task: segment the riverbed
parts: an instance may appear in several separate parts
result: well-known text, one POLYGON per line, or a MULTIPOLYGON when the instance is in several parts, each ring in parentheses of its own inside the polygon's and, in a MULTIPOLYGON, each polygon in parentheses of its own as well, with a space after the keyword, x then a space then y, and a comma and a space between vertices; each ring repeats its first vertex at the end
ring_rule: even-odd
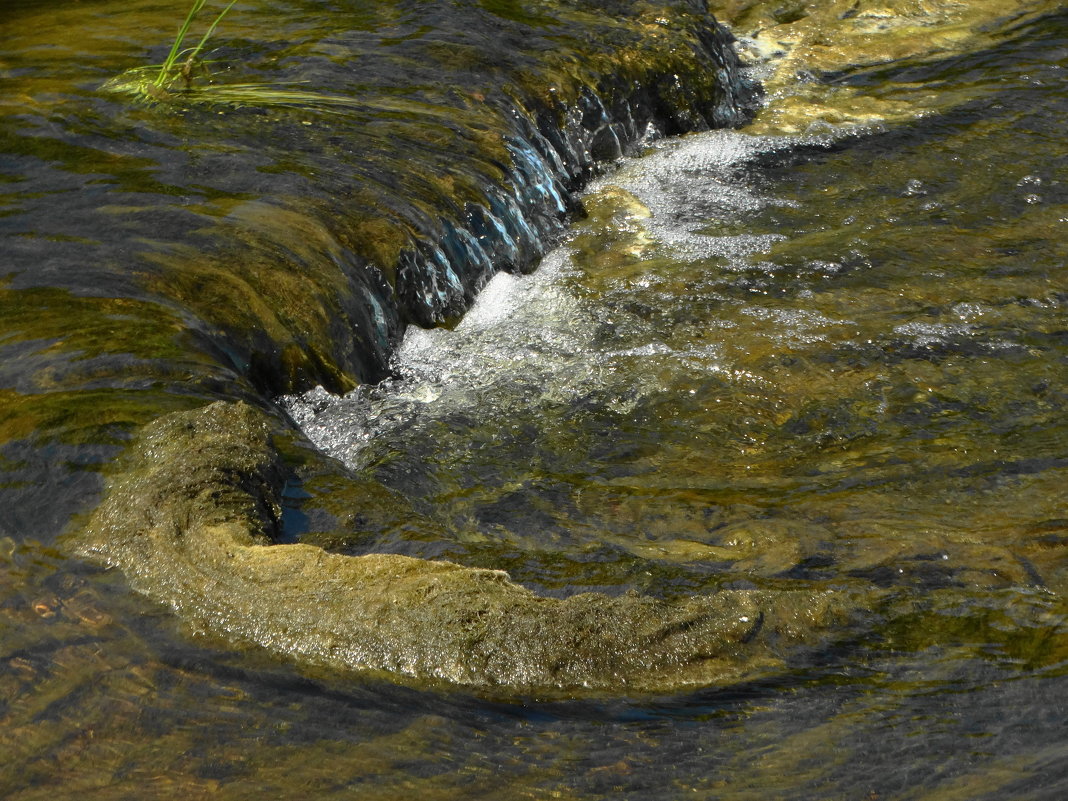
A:
MULTIPOLYGON (((970 46, 780 79, 760 35, 746 41, 771 92, 752 126, 643 139, 635 153, 592 176, 567 230, 545 230, 555 244, 528 275, 519 269, 487 276, 468 311, 431 328, 409 325, 364 366, 368 380, 270 396, 333 466, 286 482, 275 548, 312 545, 346 558, 390 553, 499 572, 540 598, 649 598, 668 607, 707 597, 841 598, 840 626, 816 618, 774 625, 775 601, 746 624, 738 642, 766 649, 717 680, 665 689, 493 687, 296 661, 133 592, 122 574, 72 556, 66 541, 20 535, 9 518, 3 540, 2 785, 9 798, 335 797, 386 798, 1061 798, 1065 792, 1068 547, 1068 353, 1065 268, 1068 17, 1059 12, 1001 21, 970 46)), ((142 312, 133 305, 110 312, 128 323, 142 312)), ((379 18, 363 24, 376 32, 401 23, 379 18)), ((119 451, 115 444, 92 452, 102 462, 119 451)), ((217 394, 235 395, 220 372, 217 394)), ((66 248, 74 233, 50 234, 66 248)))

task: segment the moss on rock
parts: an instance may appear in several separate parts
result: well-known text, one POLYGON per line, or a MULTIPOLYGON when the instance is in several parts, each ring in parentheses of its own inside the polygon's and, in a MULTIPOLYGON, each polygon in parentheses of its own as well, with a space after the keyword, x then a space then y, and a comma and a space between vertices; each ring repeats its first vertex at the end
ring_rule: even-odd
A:
POLYGON ((965 3, 918 0, 833 0, 829 2, 786 2, 762 0, 720 0, 711 6, 744 40, 747 61, 758 66, 770 101, 749 129, 756 133, 796 135, 820 130, 828 125, 862 127, 909 120, 959 101, 952 92, 932 92, 919 103, 917 97, 897 97, 894 93, 874 92, 863 82, 853 86, 839 78, 886 65, 918 64, 951 57, 995 44, 1016 28, 1060 8, 1053 0, 987 0, 965 3))
POLYGON ((169 414, 148 426, 111 482, 107 498, 72 544, 85 555, 123 569, 136 589, 174 608, 183 618, 209 631, 259 645, 286 656, 334 669, 388 671, 418 679, 441 679, 461 684, 512 691, 640 690, 659 691, 717 683, 777 666, 798 646, 842 635, 857 607, 849 592, 801 586, 780 591, 735 589, 671 603, 632 593, 617 597, 588 593, 561 599, 541 597, 510 581, 506 573, 390 554, 342 556, 305 544, 274 544, 284 472, 270 438, 271 420, 248 405, 219 402, 194 411, 169 414))

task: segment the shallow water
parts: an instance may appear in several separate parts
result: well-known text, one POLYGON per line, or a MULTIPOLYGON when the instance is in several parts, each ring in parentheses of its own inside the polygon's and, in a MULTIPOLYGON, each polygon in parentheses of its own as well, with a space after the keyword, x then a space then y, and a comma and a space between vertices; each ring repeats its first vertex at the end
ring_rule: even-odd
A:
MULTIPOLYGON (((695 586, 741 569, 747 576, 869 576, 882 583, 915 582, 922 586, 1061 586, 1061 557, 1036 542, 1036 532, 1057 530, 1063 509, 1065 454, 1062 260, 1065 193, 1056 143, 1063 49, 1035 34, 964 63, 902 71, 906 80, 942 81, 953 75, 976 98, 940 115, 890 130, 789 139, 720 131, 669 142, 601 181, 585 199, 590 216, 532 277, 497 276, 456 330, 410 330, 392 365, 397 377, 334 402, 322 392, 293 407, 306 432, 330 453, 423 504, 455 536, 452 558, 488 549, 526 580, 573 590, 604 584, 634 587, 637 556, 695 586), (1001 68, 1031 58, 1016 76, 1001 68)), ((668 592, 660 576, 641 589, 668 592)))
POLYGON ((410 497, 425 519, 401 528, 320 531, 293 497, 287 535, 347 552, 394 551, 507 569, 515 580, 550 595, 631 590, 674 598, 731 586, 869 587, 893 601, 873 612, 870 628, 828 651, 808 653, 774 676, 686 694, 577 701, 491 700, 446 686, 406 689, 382 677, 344 677, 291 667, 188 630, 169 613, 129 595, 121 581, 42 546, 0 539, 0 603, 8 629, 0 688, 0 786, 10 798, 292 797, 429 798, 1061 798, 1068 791, 1064 597, 1068 584, 1065 280, 1064 87, 1068 34, 1063 14, 1017 32, 998 46, 952 60, 867 71, 838 78, 874 96, 933 109, 915 122, 862 130, 819 129, 800 139, 720 131, 663 143, 597 183, 585 199, 589 215, 531 277, 497 276, 455 330, 411 330, 392 365, 394 378, 339 400, 320 392, 289 404, 309 435, 360 475, 410 497))
POLYGON ((909 597, 913 613, 891 612, 872 637, 782 682, 654 706, 624 707, 644 722, 603 724, 624 731, 665 730, 657 745, 634 746, 599 784, 569 783, 577 796, 623 788, 635 797, 657 796, 656 765, 678 764, 660 779, 716 797, 1055 797, 1064 790, 1065 773, 1054 765, 1065 740, 1062 703, 1068 434, 1064 413, 1068 355, 1064 337, 1066 192, 1061 122, 1068 105, 1062 84, 1066 56, 1063 18, 1053 18, 986 52, 924 65, 880 69, 845 80, 899 101, 937 86, 948 109, 893 128, 831 130, 795 139, 716 131, 667 142, 600 181, 585 198, 589 216, 532 277, 497 276, 456 330, 410 331, 393 363, 395 379, 336 400, 319 391, 291 401, 292 412, 312 439, 353 468, 411 497, 451 535, 451 542, 357 537, 347 551, 392 550, 508 569, 513 578, 546 594, 636 590, 671 597, 727 586, 870 585, 909 597))

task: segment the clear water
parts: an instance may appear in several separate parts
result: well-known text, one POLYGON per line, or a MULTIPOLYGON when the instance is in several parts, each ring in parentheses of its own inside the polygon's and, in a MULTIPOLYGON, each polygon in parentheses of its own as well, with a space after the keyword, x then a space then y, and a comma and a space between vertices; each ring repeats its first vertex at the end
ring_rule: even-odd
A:
POLYGON ((599 182, 585 200, 590 215, 532 277, 498 276, 456 330, 411 331, 395 361, 395 379, 337 400, 321 393, 289 401, 305 432, 359 474, 413 498, 435 529, 352 534, 334 544, 341 551, 392 550, 502 568, 541 593, 564 595, 587 589, 680 596, 738 583, 870 586, 894 595, 865 636, 774 677, 688 694, 589 701, 491 700, 448 688, 410 689, 377 679, 310 674, 183 629, 171 614, 128 596, 120 581, 68 562, 50 549, 0 539, 0 611, 7 629, 0 669, 0 787, 7 798, 350 798, 1061 799, 1068 793, 1068 642, 1064 600, 1068 585, 1068 380, 1065 144, 1067 17, 1050 17, 988 50, 944 62, 889 68, 842 79, 879 98, 918 103, 935 88, 954 103, 907 125, 790 139, 721 132, 667 142, 599 182))
MULTIPOLYGON (((1059 587, 1062 557, 1035 540, 1062 525, 1065 457, 1062 254, 1065 191, 1053 142, 1063 105, 1056 82, 1061 64, 1031 65, 1011 91, 1000 64, 1035 46, 1025 40, 973 65, 928 67, 927 82, 963 71, 979 99, 895 130, 789 139, 719 131, 667 143, 602 180, 586 198, 590 216, 532 277, 497 276, 455 331, 411 329, 394 361, 395 379, 336 400, 318 391, 291 405, 312 440, 347 464, 416 499, 454 535, 453 558, 512 558, 508 568, 530 583, 571 591, 601 584, 635 587, 635 558, 658 570, 667 562, 686 589, 738 573, 751 577, 853 577, 925 587, 1059 587)), ((668 592, 658 579, 638 588, 668 592)))
POLYGON ((532 277, 497 276, 456 330, 410 331, 394 362, 395 380, 336 399, 319 392, 291 401, 291 410, 313 440, 352 468, 414 498, 453 535, 451 542, 356 541, 351 550, 396 550, 509 569, 513 577, 546 594, 633 589, 672 597, 745 581, 780 586, 796 580, 892 588, 909 600, 854 652, 826 655, 826 665, 764 685, 665 702, 598 707, 591 720, 545 723, 543 737, 559 725, 582 743, 576 764, 558 784, 577 797, 663 797, 693 790, 706 797, 1049 797, 1064 792, 1063 662, 1068 429, 1064 413, 1068 355, 1064 333, 1066 192, 1061 122, 1065 111, 1063 22, 1052 20, 987 53, 850 79, 899 102, 939 84, 955 99, 949 108, 906 125, 788 139, 719 131, 668 142, 602 180, 585 198, 590 215, 532 277), (600 752, 606 732, 635 742, 600 752))

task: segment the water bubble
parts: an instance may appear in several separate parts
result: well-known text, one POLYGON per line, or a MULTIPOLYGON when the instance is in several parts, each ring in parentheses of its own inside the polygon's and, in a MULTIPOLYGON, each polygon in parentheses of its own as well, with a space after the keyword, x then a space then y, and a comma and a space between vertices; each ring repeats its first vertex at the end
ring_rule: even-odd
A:
POLYGON ((1042 181, 1041 176, 1030 174, 1023 177, 1017 182, 1017 186, 1034 186, 1041 185, 1042 181))
POLYGON ((1029 194, 1024 197, 1025 202, 1032 205, 1037 204, 1042 202, 1041 196, 1034 194, 1029 194))
POLYGON ((986 309, 981 303, 961 302, 956 304, 952 307, 952 311, 962 320, 968 322, 975 320, 983 316, 986 309))
POLYGON ((923 187, 923 182, 917 179, 910 179, 906 184, 906 188, 902 195, 906 197, 926 194, 926 191, 923 187))

